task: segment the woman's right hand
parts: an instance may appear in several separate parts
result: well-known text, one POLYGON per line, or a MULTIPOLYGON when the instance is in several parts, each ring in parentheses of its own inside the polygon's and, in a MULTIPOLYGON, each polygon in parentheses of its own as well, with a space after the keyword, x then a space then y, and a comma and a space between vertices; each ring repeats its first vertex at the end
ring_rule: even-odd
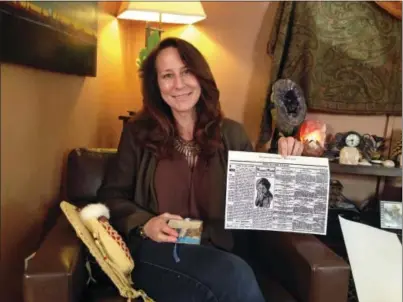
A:
POLYGON ((152 218, 144 225, 143 230, 146 236, 154 241, 159 242, 173 242, 173 243, 177 241, 178 234, 176 230, 168 226, 167 222, 171 219, 182 220, 183 218, 179 216, 168 213, 165 213, 158 216, 152 218))

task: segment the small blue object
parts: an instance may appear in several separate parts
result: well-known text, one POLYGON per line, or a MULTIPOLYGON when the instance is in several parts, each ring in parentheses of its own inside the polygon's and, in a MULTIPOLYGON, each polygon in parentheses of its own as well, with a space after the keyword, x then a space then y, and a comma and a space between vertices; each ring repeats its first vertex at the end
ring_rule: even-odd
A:
POLYGON ((180 257, 179 259, 177 248, 178 250, 178 245, 179 244, 175 243, 173 251, 173 257, 176 263, 180 262, 180 257))
POLYGON ((177 242, 177 243, 188 244, 200 244, 200 240, 202 239, 198 238, 190 237, 186 236, 182 236, 184 237, 178 237, 177 242))

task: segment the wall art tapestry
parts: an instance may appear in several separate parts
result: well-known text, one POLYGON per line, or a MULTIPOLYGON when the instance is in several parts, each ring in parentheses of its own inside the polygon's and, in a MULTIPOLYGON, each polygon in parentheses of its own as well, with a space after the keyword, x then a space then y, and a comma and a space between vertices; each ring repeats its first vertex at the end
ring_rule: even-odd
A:
POLYGON ((97 36, 98 2, 79 2, 73 1, 69 2, 55 1, 1 1, 0 6, 0 62, 18 64, 49 71, 84 76, 96 76, 97 56, 97 36))
POLYGON ((309 112, 322 112, 338 114, 367 115, 402 115, 402 22, 372 1, 347 2, 343 1, 284 1, 279 4, 267 51, 272 58, 271 78, 268 87, 266 107, 263 113, 259 146, 268 142, 273 134, 273 123, 270 111, 270 98, 272 85, 279 79, 291 79, 303 89, 309 112))

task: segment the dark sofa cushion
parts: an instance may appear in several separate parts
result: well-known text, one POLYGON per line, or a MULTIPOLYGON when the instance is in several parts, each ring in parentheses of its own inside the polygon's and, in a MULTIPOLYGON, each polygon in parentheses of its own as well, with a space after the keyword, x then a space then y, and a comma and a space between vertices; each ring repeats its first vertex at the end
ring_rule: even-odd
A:
POLYGON ((100 149, 80 148, 76 148, 69 153, 67 166, 66 185, 67 199, 71 202, 77 205, 83 201, 87 202, 96 202, 97 191, 102 184, 105 172, 106 172, 108 165, 112 163, 112 159, 116 156, 117 149, 100 149))

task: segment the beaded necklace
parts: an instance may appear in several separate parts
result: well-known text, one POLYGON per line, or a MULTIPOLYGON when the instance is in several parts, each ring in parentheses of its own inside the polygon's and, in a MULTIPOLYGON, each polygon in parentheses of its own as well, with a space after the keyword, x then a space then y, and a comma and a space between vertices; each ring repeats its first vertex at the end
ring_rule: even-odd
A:
POLYGON ((200 148, 196 142, 194 140, 190 141, 186 141, 180 137, 176 137, 174 141, 174 148, 181 154, 185 157, 187 161, 190 168, 193 169, 197 162, 198 156, 200 153, 200 148))

